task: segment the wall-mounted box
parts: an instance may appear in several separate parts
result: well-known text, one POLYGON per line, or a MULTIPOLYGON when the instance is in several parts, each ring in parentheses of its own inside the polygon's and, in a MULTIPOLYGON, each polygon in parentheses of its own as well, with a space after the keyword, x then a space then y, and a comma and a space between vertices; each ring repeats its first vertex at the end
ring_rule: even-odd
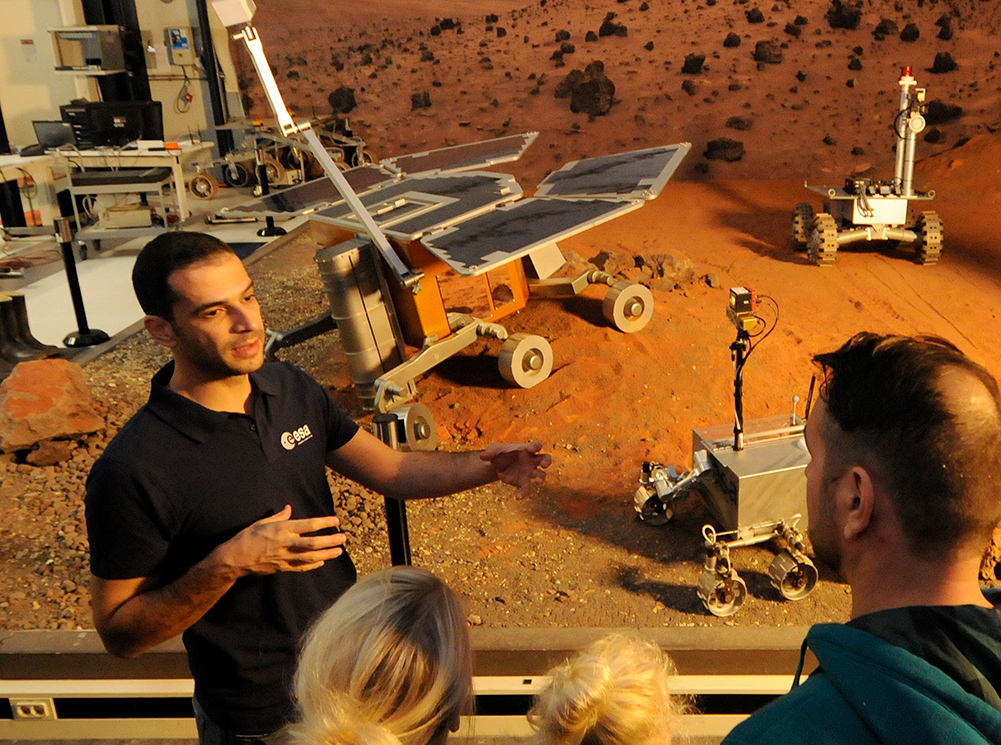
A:
POLYGON ((125 71, 125 63, 121 39, 121 28, 115 25, 92 25, 48 29, 52 40, 55 59, 55 69, 61 71, 83 72, 89 74, 111 74, 125 71))

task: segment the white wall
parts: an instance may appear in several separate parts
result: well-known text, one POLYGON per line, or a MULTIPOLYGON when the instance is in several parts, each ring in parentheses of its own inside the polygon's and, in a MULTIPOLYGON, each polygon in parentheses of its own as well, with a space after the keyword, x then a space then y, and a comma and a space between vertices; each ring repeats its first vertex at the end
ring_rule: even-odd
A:
POLYGON ((212 132, 209 126, 212 119, 211 108, 205 74, 199 67, 190 65, 185 68, 191 81, 187 91, 194 97, 185 111, 178 103, 177 97, 184 83, 184 75, 181 67, 168 64, 164 34, 164 29, 176 26, 191 28, 197 26, 198 16, 193 0, 176 0, 167 4, 159 0, 136 0, 136 11, 139 17, 139 28, 148 34, 156 51, 152 54, 146 53, 146 70, 149 75, 149 88, 154 100, 160 101, 163 106, 163 136, 169 140, 185 139, 191 134, 196 134, 204 139, 211 139, 212 132))
MULTIPOLYGON (((66 73, 57 73, 48 28, 83 24, 78 0, 0 0, 0 101, 11 146, 25 146, 35 142, 31 121, 37 119, 59 119, 59 106, 81 96, 96 101, 99 97, 96 86, 91 79, 66 73)), ((164 32, 167 27, 198 27, 197 10, 194 0, 135 0, 140 29, 148 31, 156 51, 146 56, 152 97, 162 103, 166 140, 184 139, 193 131, 205 139, 214 139, 209 91, 204 72, 191 67, 187 67, 193 99, 185 114, 175 110, 175 103, 183 82, 181 67, 167 65, 164 32)), ((215 15, 209 4, 209 14, 218 57, 229 89, 236 91, 236 78, 229 52, 228 34, 215 15)), ((239 95, 229 95, 227 99, 238 107, 239 95)), ((243 115, 239 108, 230 112, 234 119, 243 115)))
POLYGON ((37 119, 60 119, 59 106, 87 91, 87 81, 76 81, 75 76, 56 72, 53 52, 48 28, 66 25, 59 0, 0 0, 0 103, 11 146, 28 146, 36 141, 31 122, 37 119))

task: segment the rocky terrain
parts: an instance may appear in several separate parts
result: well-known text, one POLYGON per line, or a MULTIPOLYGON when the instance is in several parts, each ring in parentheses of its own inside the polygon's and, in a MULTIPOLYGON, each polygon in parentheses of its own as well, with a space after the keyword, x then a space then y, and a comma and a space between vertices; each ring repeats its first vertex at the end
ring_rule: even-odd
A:
MULTIPOLYGON (((751 593, 744 610, 728 621, 706 615, 693 590, 701 568, 700 528, 709 517, 697 498, 683 502, 672 523, 659 529, 637 522, 630 498, 643 460, 689 465, 692 428, 727 422, 732 414, 727 287, 747 285, 775 298, 782 311, 776 330, 746 368, 747 417, 787 413, 808 388, 812 354, 832 348, 858 330, 945 335, 1001 377, 996 337, 1001 315, 1001 248, 996 217, 1001 207, 1001 107, 996 66, 1001 10, 985 0, 843 4, 818 0, 756 5, 752 2, 506 2, 406 3, 396 0, 367 8, 291 0, 280 8, 261 2, 258 22, 281 85, 300 112, 330 113, 329 93, 353 87, 352 124, 380 156, 537 129, 540 137, 521 161, 498 168, 516 174, 527 191, 550 170, 578 157, 690 140, 692 153, 658 199, 641 210, 560 243, 571 268, 599 262, 651 286, 657 306, 653 320, 640 334, 623 335, 605 324, 598 287, 571 301, 537 300, 504 323, 508 329, 545 335, 557 360, 551 378, 531 390, 510 389, 496 370, 497 346, 484 341, 418 380, 419 400, 431 408, 445 449, 483 448, 491 441, 540 439, 555 459, 546 485, 524 500, 502 487, 409 506, 415 562, 435 570, 465 595, 471 623, 491 626, 797 624, 846 618, 850 602, 845 585, 824 569, 815 594, 800 603, 783 602, 767 582, 768 548, 740 552, 735 562, 751 593), (834 267, 817 268, 789 245, 791 207, 814 198, 802 182, 837 184, 849 173, 892 176, 893 119, 900 65, 909 63, 946 119, 933 122, 920 144, 916 185, 937 190, 935 208, 945 220, 945 252, 937 267, 916 266, 907 250, 865 245, 842 250, 834 267), (572 99, 553 95, 574 69, 576 83, 593 84, 585 105, 611 103, 606 113, 571 112, 572 99)), ((108 428, 74 442, 70 456, 54 466, 29 465, 21 453, 0 457, 0 629, 89 627, 83 483, 91 463, 114 432, 145 400, 149 378, 166 357, 143 333, 83 368, 108 428)), ((307 234, 260 259, 250 267, 272 329, 289 328, 326 310, 312 256, 317 246, 307 234)), ((349 524, 350 545, 361 572, 388 564, 381 498, 332 476, 339 512, 349 524)), ((287 358, 313 373, 353 415, 363 418, 334 332, 288 351, 287 358)), ((253 111, 263 113, 259 88, 247 81, 253 111)))

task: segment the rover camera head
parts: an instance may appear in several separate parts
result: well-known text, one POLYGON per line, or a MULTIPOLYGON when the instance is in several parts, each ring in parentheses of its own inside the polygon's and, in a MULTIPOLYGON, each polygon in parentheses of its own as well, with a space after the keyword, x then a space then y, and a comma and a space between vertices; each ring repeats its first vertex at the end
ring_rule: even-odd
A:
POLYGON ((753 289, 742 287, 735 287, 730 289, 729 302, 727 310, 727 316, 730 322, 740 331, 748 332, 754 330, 761 321, 756 315, 757 301, 757 295, 753 289))

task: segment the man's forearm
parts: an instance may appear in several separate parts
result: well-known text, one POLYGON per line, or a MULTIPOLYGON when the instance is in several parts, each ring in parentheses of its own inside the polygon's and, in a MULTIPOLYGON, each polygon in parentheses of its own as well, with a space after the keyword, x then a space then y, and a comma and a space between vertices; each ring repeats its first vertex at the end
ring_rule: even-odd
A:
POLYGON ((239 576, 223 564, 213 552, 172 583, 135 594, 105 616, 98 630, 106 648, 114 655, 128 658, 135 657, 157 645, 180 634, 200 619, 233 585, 239 576))
POLYGON ((480 458, 480 451, 454 453, 439 451, 414 451, 406 454, 398 478, 383 492, 385 496, 397 499, 415 499, 445 496, 477 487, 497 480, 497 474, 492 465, 480 458))

